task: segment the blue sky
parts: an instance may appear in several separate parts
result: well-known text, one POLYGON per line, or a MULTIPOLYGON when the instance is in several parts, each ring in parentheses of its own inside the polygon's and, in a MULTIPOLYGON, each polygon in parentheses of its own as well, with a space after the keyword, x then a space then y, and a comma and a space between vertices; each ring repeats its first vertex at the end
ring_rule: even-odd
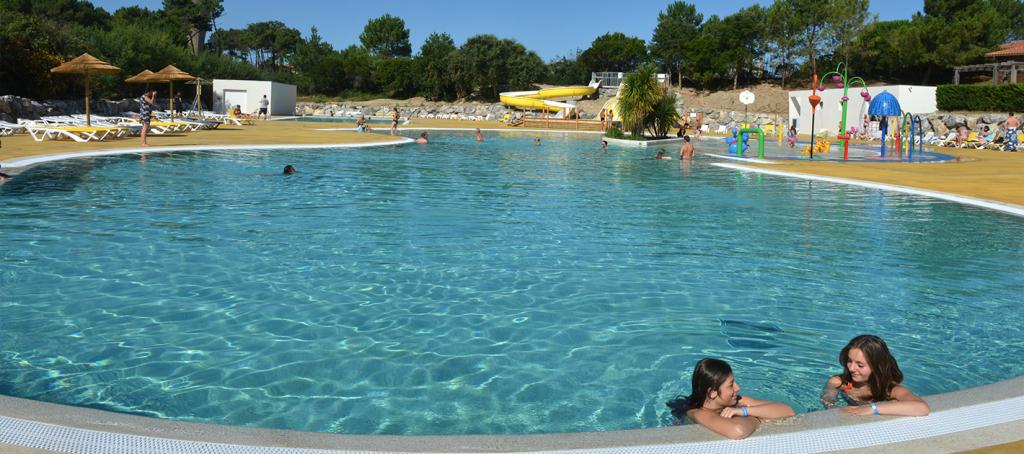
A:
MULTIPOLYGON (((224 0, 224 14, 217 20, 217 26, 223 28, 243 28, 253 22, 278 20, 308 36, 312 26, 316 27, 323 38, 338 50, 359 42, 358 37, 368 20, 387 14, 403 18, 409 31, 414 53, 418 52, 426 37, 435 32, 448 32, 458 46, 473 35, 487 33, 503 38, 514 38, 548 61, 559 56, 572 55, 576 49, 586 50, 597 36, 610 32, 620 32, 649 41, 657 22, 658 13, 665 10, 670 1, 630 0, 621 1, 591 0, 576 1, 552 0, 518 0, 496 1, 484 0, 406 1, 383 0, 361 1, 295 0, 224 0)), ((908 19, 923 8, 923 0, 871 1, 871 9, 881 20, 908 19)), ((716 1, 691 1, 705 17, 712 15, 726 16, 744 7, 757 3, 768 5, 770 1, 721 0, 716 1)), ((136 5, 151 9, 162 9, 162 1, 93 0, 93 4, 112 12, 122 6, 136 5)))

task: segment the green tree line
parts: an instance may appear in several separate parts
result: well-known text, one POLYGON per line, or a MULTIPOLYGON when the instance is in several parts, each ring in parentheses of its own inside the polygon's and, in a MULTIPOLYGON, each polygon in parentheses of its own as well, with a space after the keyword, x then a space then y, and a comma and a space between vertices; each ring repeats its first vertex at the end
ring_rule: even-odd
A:
POLYGON ((853 73, 869 80, 897 83, 933 84, 948 81, 954 66, 984 61, 984 54, 1013 39, 1024 39, 1024 0, 925 0, 923 10, 904 20, 880 21, 869 11, 869 0, 776 0, 770 6, 752 5, 725 17, 705 16, 690 2, 673 2, 660 12, 650 42, 614 31, 596 37, 589 47, 546 62, 516 40, 485 34, 472 36, 458 46, 447 33, 432 33, 416 52, 409 39, 409 31, 401 17, 386 15, 369 20, 359 37, 360 44, 338 50, 323 40, 315 26, 304 39, 301 32, 278 21, 258 22, 241 29, 216 29, 216 19, 224 13, 221 0, 165 0, 160 11, 128 6, 110 13, 83 0, 0 0, 0 94, 13 94, 40 99, 73 96, 81 91, 75 78, 50 75, 49 68, 86 51, 125 70, 121 75, 98 76, 95 87, 100 96, 128 96, 139 90, 122 82, 124 78, 145 69, 158 70, 169 63, 204 78, 273 80, 297 85, 300 94, 348 97, 410 97, 420 95, 436 100, 471 99, 496 100, 501 91, 525 89, 535 83, 585 84, 593 71, 631 72, 647 64, 670 75, 673 85, 712 89, 772 80, 787 87, 804 86, 812 73, 824 73, 838 63, 845 62, 853 73))

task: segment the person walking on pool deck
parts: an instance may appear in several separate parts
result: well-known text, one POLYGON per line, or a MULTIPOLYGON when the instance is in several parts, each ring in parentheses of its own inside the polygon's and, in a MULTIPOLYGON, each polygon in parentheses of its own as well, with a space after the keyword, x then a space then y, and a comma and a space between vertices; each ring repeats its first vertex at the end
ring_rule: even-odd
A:
POLYGON ((183 101, 180 92, 175 94, 174 99, 174 106, 173 111, 179 116, 183 114, 184 110, 183 101))
POLYGON ((761 420, 787 418, 796 414, 790 406, 779 402, 759 400, 739 394, 740 388, 736 382, 730 365, 721 359, 705 358, 696 363, 691 380, 691 393, 688 397, 679 396, 666 403, 675 418, 680 421, 687 418, 720 435, 733 439, 742 439, 753 433, 760 424, 761 420))
POLYGON ((153 112, 156 102, 156 90, 149 90, 142 95, 140 99, 141 103, 140 112, 140 121, 142 128, 140 133, 142 146, 148 146, 147 137, 153 112))
POLYGON ((267 95, 263 95, 262 99, 259 100, 259 110, 257 116, 257 120, 262 115, 264 119, 269 120, 269 115, 268 111, 269 105, 269 101, 267 95))
POLYGON ((399 120, 399 113, 397 107, 394 107, 391 112, 391 120, 392 120, 391 124, 390 135, 397 135, 397 128, 399 120))
POLYGON ((843 373, 831 377, 825 385, 821 398, 822 403, 829 408, 835 405, 837 397, 841 394, 851 406, 844 409, 847 414, 862 416, 872 415, 927 416, 930 411, 928 404, 901 384, 904 377, 895 359, 882 339, 872 335, 859 335, 851 340, 841 351, 839 357, 840 363, 843 367, 843 373))
POLYGON ((1017 151, 1018 145, 1017 136, 1017 132, 1020 127, 1020 121, 1013 112, 1010 112, 1008 117, 1003 124, 1006 131, 1006 150, 1011 151, 1017 151))

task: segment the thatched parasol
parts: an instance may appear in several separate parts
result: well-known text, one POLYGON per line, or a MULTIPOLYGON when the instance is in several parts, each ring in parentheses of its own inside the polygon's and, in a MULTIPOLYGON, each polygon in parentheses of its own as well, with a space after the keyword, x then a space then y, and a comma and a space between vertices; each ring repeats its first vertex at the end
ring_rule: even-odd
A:
POLYGON ((172 65, 168 65, 159 71, 149 76, 147 81, 152 82, 169 82, 169 103, 172 121, 174 117, 173 94, 173 81, 184 81, 197 79, 195 77, 177 68, 172 65))
POLYGON ((82 55, 51 69, 51 73, 64 74, 84 74, 86 78, 85 87, 85 100, 87 124, 91 126, 90 97, 90 79, 92 73, 116 73, 122 70, 117 67, 97 59, 87 53, 82 54, 82 55))
POLYGON ((130 83, 150 83, 149 77, 156 73, 154 73, 147 69, 131 77, 125 79, 125 82, 130 83))

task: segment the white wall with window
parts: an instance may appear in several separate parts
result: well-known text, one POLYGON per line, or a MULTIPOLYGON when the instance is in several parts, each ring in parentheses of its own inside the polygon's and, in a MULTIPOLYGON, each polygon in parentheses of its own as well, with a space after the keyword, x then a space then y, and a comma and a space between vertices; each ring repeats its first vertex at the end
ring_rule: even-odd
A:
MULTIPOLYGON (((917 115, 925 115, 937 111, 936 86, 893 85, 891 86, 870 86, 866 89, 872 98, 885 91, 895 96, 899 102, 902 110, 917 115)), ((843 89, 835 87, 835 83, 830 81, 825 83, 826 90, 817 94, 821 97, 821 103, 817 109, 814 124, 817 133, 827 130, 833 136, 839 133, 841 110, 840 102, 843 95, 843 89)), ((795 124, 801 134, 811 134, 811 108, 809 98, 812 90, 801 90, 799 91, 790 91, 788 97, 789 123, 787 127, 795 124)), ((847 128, 856 127, 858 131, 862 131, 868 116, 869 103, 861 96, 862 87, 858 85, 849 88, 846 124, 847 128)), ((868 132, 870 136, 872 127, 877 128, 877 123, 873 124, 868 123, 868 132)))
POLYGON ((292 85, 269 81, 214 79, 213 84, 213 108, 215 112, 226 113, 228 109, 236 105, 241 106, 242 113, 256 113, 259 107, 259 102, 265 94, 269 101, 269 112, 273 115, 295 115, 296 97, 296 86, 292 85))

